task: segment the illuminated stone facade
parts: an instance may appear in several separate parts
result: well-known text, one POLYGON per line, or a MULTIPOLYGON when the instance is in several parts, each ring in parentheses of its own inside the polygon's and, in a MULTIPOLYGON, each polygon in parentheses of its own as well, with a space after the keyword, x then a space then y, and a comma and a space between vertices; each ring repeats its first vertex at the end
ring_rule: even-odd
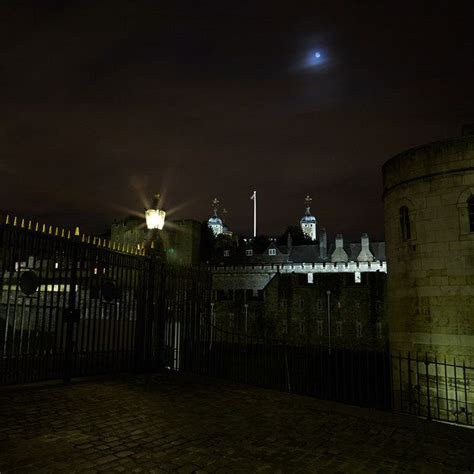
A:
MULTIPOLYGON (((269 280, 262 290, 251 289, 252 277, 242 280, 233 279, 233 283, 243 288, 217 289, 214 285, 214 298, 213 309, 215 324, 224 330, 245 334, 246 326, 248 335, 279 339, 294 343, 312 344, 324 347, 362 349, 386 350, 388 343, 388 328, 386 316, 386 273, 364 273, 360 281, 356 282, 353 275, 349 273, 314 274, 279 273, 269 280)), ((260 285, 258 279, 254 277, 254 286, 260 285)))
POLYGON ((402 153, 389 160, 383 167, 384 187, 385 232, 387 248, 387 263, 390 269, 388 276, 388 302, 390 326, 390 343, 392 351, 446 355, 450 358, 455 357, 472 366, 474 361, 474 225, 472 212, 474 207, 469 201, 474 194, 474 136, 465 136, 422 146, 402 153))
POLYGON ((241 247, 232 246, 222 248, 216 256, 211 270, 213 274, 214 310, 218 322, 228 330, 233 329, 242 332, 246 313, 249 334, 279 338, 290 338, 294 341, 323 345, 328 344, 326 290, 334 292, 330 300, 334 341, 338 347, 382 349, 387 344, 387 326, 385 318, 385 280, 386 276, 385 247, 383 242, 370 242, 366 234, 361 237, 361 242, 345 244, 342 236, 338 235, 334 244, 328 245, 325 231, 321 231, 319 243, 311 245, 281 246, 272 241, 264 251, 256 252, 251 240, 241 247), (378 293, 372 290, 379 287, 378 293))

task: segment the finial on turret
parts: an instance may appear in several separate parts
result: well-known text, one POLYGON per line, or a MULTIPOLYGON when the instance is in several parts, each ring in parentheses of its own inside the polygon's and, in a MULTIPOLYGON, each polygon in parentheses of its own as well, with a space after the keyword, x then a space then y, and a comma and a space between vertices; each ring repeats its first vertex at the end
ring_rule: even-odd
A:
POLYGON ((218 197, 215 197, 212 202, 213 212, 214 212, 214 216, 217 216, 217 212, 220 202, 217 198, 218 197))
POLYGON ((311 203, 312 202, 312 198, 308 194, 305 199, 306 209, 306 213, 308 213, 309 215, 311 203))

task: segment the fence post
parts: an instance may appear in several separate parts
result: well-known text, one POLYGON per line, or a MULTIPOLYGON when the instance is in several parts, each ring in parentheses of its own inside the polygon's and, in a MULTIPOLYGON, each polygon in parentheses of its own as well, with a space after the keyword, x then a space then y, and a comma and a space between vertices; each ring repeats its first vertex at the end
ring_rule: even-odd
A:
POLYGON ((428 415, 427 419, 430 421, 432 420, 431 413, 431 403, 430 396, 429 375, 429 363, 426 351, 425 354, 425 363, 426 383, 427 401, 428 415))
POLYGON ((147 269, 149 272, 148 259, 145 255, 143 258, 143 264, 140 270, 137 287, 137 311, 135 325, 135 349, 134 347, 135 357, 134 369, 137 373, 143 370, 144 361, 145 335, 145 324, 148 289, 146 285, 148 280, 147 269))
POLYGON ((63 317, 63 324, 66 324, 64 364, 63 383, 68 385, 71 381, 72 375, 74 335, 74 324, 78 322, 80 317, 78 309, 76 309, 76 295, 77 279, 78 255, 78 248, 79 242, 77 238, 78 236, 78 230, 77 228, 71 244, 71 279, 69 285, 68 306, 65 310, 63 317))

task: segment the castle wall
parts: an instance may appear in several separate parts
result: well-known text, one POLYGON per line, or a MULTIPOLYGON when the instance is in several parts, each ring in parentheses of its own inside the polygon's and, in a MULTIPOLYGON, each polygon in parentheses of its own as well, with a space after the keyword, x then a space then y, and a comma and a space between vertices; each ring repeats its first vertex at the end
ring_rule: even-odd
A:
POLYGON ((383 169, 386 252, 388 267, 388 304, 390 327, 390 345, 393 352, 398 350, 441 355, 463 359, 470 365, 474 365, 474 233, 469 231, 468 198, 474 194, 474 135, 435 143, 409 150, 394 157, 385 164, 383 169), (403 236, 400 210, 404 205, 407 209, 410 223, 409 238, 403 236))

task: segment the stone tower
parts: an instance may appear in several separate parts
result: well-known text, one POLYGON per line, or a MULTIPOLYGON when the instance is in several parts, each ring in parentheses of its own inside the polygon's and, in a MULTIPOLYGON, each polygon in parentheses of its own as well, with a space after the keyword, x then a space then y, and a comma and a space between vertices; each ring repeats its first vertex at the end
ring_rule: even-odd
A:
POLYGON ((304 234, 314 241, 317 237, 317 221, 315 217, 311 214, 310 210, 310 206, 312 201, 311 197, 307 194, 305 201, 306 207, 306 211, 300 222, 301 228, 304 234))
POLYGON ((473 367, 474 361, 474 135, 428 144, 403 152, 386 162, 383 168, 384 190, 383 194, 388 276, 388 306, 390 326, 390 344, 392 352, 402 351, 414 353, 446 355, 473 367))
POLYGON ((417 414, 431 417, 434 410, 441 411, 447 420, 468 422, 474 408, 473 369, 463 369, 463 364, 471 368, 474 363, 474 136, 465 136, 421 146, 402 153, 389 160, 383 167, 384 189, 384 210, 388 280, 388 293, 389 341, 392 354, 401 353, 404 358, 392 365, 393 401, 395 409, 414 409, 417 414), (446 358, 449 365, 440 365, 446 358), (457 401, 464 400, 461 407, 457 401))
POLYGON ((211 229, 216 237, 221 234, 223 233, 224 229, 223 221, 218 217, 218 211, 219 201, 216 197, 212 202, 213 208, 213 216, 210 217, 208 221, 208 225, 211 229))

